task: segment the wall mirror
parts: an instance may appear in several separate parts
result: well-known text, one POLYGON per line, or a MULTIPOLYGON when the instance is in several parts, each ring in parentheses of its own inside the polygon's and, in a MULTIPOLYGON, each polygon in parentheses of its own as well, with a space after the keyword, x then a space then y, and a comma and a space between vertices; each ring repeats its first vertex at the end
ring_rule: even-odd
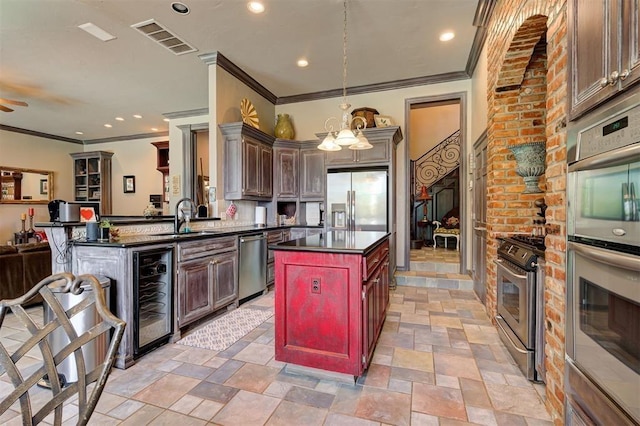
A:
POLYGON ((0 174, 1 188, 0 203, 9 204, 46 204, 53 199, 53 171, 40 170, 0 166, 0 174))

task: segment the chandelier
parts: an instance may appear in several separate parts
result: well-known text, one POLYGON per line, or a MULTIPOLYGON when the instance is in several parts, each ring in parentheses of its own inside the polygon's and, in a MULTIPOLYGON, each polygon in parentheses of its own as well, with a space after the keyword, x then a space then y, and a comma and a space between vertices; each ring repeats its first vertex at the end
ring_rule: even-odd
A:
POLYGON ((364 135, 362 131, 366 126, 366 120, 358 116, 351 118, 348 110, 351 106, 347 101, 346 95, 347 75, 347 0, 343 0, 344 9, 343 32, 343 72, 342 103, 338 106, 342 111, 342 119, 339 130, 335 130, 331 122, 333 120, 338 120, 334 117, 329 117, 325 122, 325 129, 328 133, 322 142, 317 148, 326 151, 338 151, 342 149, 342 146, 348 146, 349 149, 358 150, 370 149, 373 147, 364 135), (355 127, 355 132, 350 129, 353 123, 355 127))

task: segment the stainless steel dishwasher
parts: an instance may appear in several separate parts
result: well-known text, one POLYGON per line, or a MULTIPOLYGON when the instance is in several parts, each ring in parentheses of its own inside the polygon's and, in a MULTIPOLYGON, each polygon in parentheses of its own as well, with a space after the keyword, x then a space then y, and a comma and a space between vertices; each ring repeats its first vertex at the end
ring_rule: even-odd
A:
POLYGON ((266 236, 262 233, 258 234, 252 234, 239 236, 239 286, 238 291, 240 300, 266 290, 266 273, 267 251, 266 236))

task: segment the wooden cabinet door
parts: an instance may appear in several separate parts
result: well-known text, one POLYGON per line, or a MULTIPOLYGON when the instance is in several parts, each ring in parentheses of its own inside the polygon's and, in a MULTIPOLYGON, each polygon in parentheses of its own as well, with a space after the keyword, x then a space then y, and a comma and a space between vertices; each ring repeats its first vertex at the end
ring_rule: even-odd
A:
POLYGON ((366 150, 356 150, 356 161, 359 163, 372 163, 387 162, 390 157, 390 144, 386 141, 370 141, 373 148, 366 150))
POLYGON ((377 324, 376 311, 377 313, 375 292, 376 286, 374 282, 374 278, 372 278, 363 285, 363 296, 364 294, 362 314, 363 313, 362 325, 363 331, 363 348, 362 355, 363 369, 370 362, 376 343, 376 330, 377 324))
POLYGON ((210 284, 214 275, 214 257, 207 257, 179 263, 178 282, 178 321, 180 328, 214 311, 214 302, 210 284))
POLYGON ((628 69, 628 76, 621 82, 623 89, 629 87, 640 79, 640 8, 638 0, 623 0, 622 9, 622 23, 623 27, 622 34, 622 43, 621 73, 628 69))
POLYGON ((314 150, 301 150, 301 167, 300 200, 309 201, 323 200, 325 189, 325 153, 316 149, 314 150))
POLYGON ((351 164, 355 162, 355 151, 351 150, 347 147, 342 147, 341 151, 334 151, 326 152, 326 165, 340 165, 351 164))
POLYGON ((618 42, 616 32, 615 20, 608 18, 611 13, 616 16, 615 6, 616 0, 568 0, 568 41, 570 63, 569 76, 570 98, 570 113, 572 119, 591 109, 617 91, 617 87, 607 84, 606 80, 617 67, 617 54, 615 50, 618 42))
POLYGON ((237 277, 238 257, 238 251, 233 251, 216 255, 213 259, 214 263, 213 268, 213 281, 212 286, 214 294, 213 310, 231 303, 238 297, 238 281, 237 277))
POLYGON ((262 169, 260 168, 261 156, 261 145, 258 143, 247 138, 243 138, 243 186, 242 191, 243 195, 259 196, 261 191, 261 185, 262 169))
POLYGON ((269 146, 260 144, 260 153, 259 168, 260 176, 259 191, 258 195, 265 198, 271 198, 273 194, 273 184, 272 180, 273 172, 273 149, 269 146))
POLYGON ((274 150, 275 158, 275 170, 274 170, 276 194, 275 194, 277 198, 298 198, 298 179, 299 149, 284 148, 277 148, 274 150))

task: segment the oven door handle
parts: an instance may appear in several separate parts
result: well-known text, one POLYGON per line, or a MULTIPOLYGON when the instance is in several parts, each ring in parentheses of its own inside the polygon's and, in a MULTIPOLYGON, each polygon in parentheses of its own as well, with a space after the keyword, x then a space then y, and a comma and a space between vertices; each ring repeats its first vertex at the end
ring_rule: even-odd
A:
POLYGON ((640 257, 617 252, 568 241, 568 249, 580 254, 594 261, 613 266, 635 271, 640 270, 640 257))
POLYGON ((521 275, 514 272, 506 267, 501 259, 496 259, 498 260, 494 260, 494 262, 498 267, 503 269, 505 271, 510 275, 517 278, 522 279, 527 279, 527 275, 521 275))
POLYGON ((527 354, 528 352, 527 351, 520 348, 519 345, 514 342, 509 335, 509 333, 504 328, 500 322, 501 321, 496 321, 497 326, 500 328, 503 333, 503 334, 510 342, 513 348, 514 349, 518 352, 523 354, 527 354))

